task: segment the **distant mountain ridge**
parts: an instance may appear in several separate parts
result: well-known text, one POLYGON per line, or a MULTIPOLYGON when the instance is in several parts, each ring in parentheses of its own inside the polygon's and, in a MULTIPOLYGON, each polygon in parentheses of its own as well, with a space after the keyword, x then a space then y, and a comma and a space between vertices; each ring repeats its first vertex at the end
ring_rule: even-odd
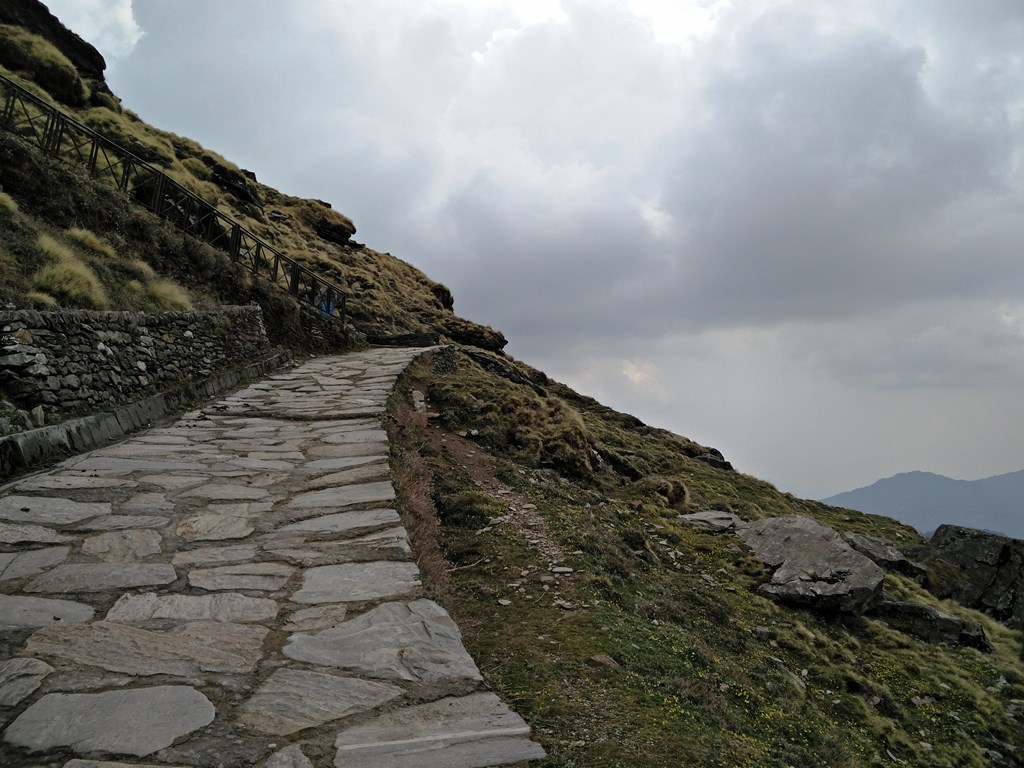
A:
POLYGON ((878 481, 871 485, 821 499, 824 503, 868 513, 890 516, 914 527, 923 533, 930 533, 940 525, 946 523, 998 532, 1016 538, 1024 538, 1024 470, 971 481, 957 480, 934 473, 919 471, 898 474, 878 481))

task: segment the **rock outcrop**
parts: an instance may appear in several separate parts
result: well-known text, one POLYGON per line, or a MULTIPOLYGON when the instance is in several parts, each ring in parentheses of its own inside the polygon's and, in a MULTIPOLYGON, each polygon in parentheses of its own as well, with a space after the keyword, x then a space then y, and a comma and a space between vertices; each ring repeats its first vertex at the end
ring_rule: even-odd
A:
POLYGON ((886 571, 896 571, 917 579, 923 578, 925 572, 923 568, 909 560, 905 555, 883 539, 858 533, 842 533, 842 539, 854 549, 870 559, 886 571))
POLYGON ((748 523, 732 513, 714 510, 707 510, 680 516, 680 522, 715 533, 733 532, 747 544, 756 556, 768 565, 776 569, 770 582, 761 585, 760 589, 778 600, 819 610, 861 614, 880 600, 884 571, 873 560, 857 551, 839 534, 828 525, 807 517, 793 515, 764 519, 748 523))
MULTIPOLYGON (((791 515, 746 522, 734 514, 716 510, 706 510, 679 516, 680 522, 715 534, 733 532, 746 543, 759 559, 776 569, 770 581, 758 588, 779 601, 822 611, 869 615, 901 631, 929 642, 974 647, 989 653, 992 647, 981 625, 925 605, 888 600, 883 597, 884 569, 896 571, 918 578, 926 571, 882 539, 855 533, 838 533, 828 525, 808 517, 791 515)), ((972 548, 950 544, 978 538, 947 533, 941 538, 963 559, 980 558, 984 561, 1001 561, 991 548, 972 548)))
POLYGON ((861 614, 880 600, 884 573, 877 564, 851 547, 829 526, 807 517, 790 515, 756 521, 736 528, 737 534, 763 562, 777 568, 769 583, 761 585, 760 590, 784 602, 846 613, 861 614))
POLYGON ((733 465, 718 451, 714 449, 709 449, 709 452, 698 455, 694 457, 696 460, 701 461, 715 468, 730 471, 735 471, 733 465))
POLYGON ((896 629, 931 643, 943 643, 973 647, 989 653, 993 650, 982 626, 977 622, 966 620, 925 605, 887 600, 883 600, 871 609, 870 615, 883 621, 896 629))
POLYGON ((931 540, 917 551, 918 558, 928 569, 927 587, 940 598, 952 598, 965 605, 982 610, 1013 629, 1024 629, 1024 541, 978 530, 950 525, 942 525, 936 531, 931 540))
POLYGON ((90 44, 66 27, 39 0, 17 0, 17 2, 8 2, 0 3, 0 24, 8 24, 22 27, 50 42, 62 52, 83 77, 103 82, 106 63, 102 55, 90 44))
POLYGON ((715 510, 706 510, 680 516, 679 520, 694 527, 701 528, 716 533, 734 531, 738 528, 747 525, 737 515, 727 512, 715 510))

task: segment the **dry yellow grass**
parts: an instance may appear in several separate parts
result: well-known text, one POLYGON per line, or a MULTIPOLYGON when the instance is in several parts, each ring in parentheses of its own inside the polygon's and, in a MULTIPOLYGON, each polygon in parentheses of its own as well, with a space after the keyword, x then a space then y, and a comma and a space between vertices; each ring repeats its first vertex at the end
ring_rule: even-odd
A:
POLYGON ((47 260, 52 261, 70 261, 75 262, 79 260, 76 254, 65 244, 53 237, 47 234, 41 234, 37 240, 37 246, 47 260))
POLYGON ((0 191, 0 207, 14 213, 19 210, 17 202, 8 194, 6 192, 0 191))
POLYGON ((181 165, 196 179, 201 180, 209 180, 212 175, 210 168, 198 158, 194 157, 188 157, 181 161, 181 165))
POLYGON ((193 308, 191 300, 186 290, 176 283, 168 279, 161 278, 150 282, 146 287, 146 292, 151 302, 157 309, 169 311, 187 311, 193 308))
POLYGON ((96 253, 112 258, 116 258, 116 253, 111 246, 96 235, 90 230, 82 228, 72 228, 66 231, 66 236, 88 249, 96 253))
POLYGON ((33 275, 31 283, 36 290, 54 297, 64 305, 74 307, 93 309, 108 309, 110 304, 105 290, 94 272, 83 262, 75 260, 63 260, 55 264, 45 266, 33 275))
POLYGON ((31 291, 26 294, 27 299, 35 306, 45 309, 53 308, 58 304, 57 299, 45 293, 37 291, 31 291))
POLYGON ((142 283, 150 282, 157 279, 157 274, 149 264, 141 260, 137 259, 129 262, 125 265, 125 269, 136 277, 140 284, 138 288, 142 289, 142 283))
POLYGON ((50 296, 63 306, 96 309, 109 309, 110 303, 106 290, 93 270, 66 244, 47 234, 41 234, 37 240, 37 247, 49 263, 38 270, 32 277, 30 282, 36 292, 50 296))
POLYGON ((54 97, 67 104, 77 106, 84 104, 89 94, 74 65, 50 42, 22 27, 0 24, 0 62, 10 69, 24 73, 34 80, 54 97))

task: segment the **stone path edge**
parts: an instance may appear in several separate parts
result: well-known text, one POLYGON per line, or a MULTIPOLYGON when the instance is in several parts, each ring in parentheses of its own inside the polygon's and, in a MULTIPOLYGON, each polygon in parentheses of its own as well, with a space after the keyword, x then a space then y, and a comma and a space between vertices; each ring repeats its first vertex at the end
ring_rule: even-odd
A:
POLYGON ((200 400, 209 400, 238 386, 247 380, 256 379, 281 369, 293 360, 290 352, 282 351, 260 361, 172 390, 165 391, 117 408, 109 412, 92 415, 0 438, 0 481, 13 480, 24 473, 43 468, 58 461, 108 444, 184 411, 188 403, 200 400))

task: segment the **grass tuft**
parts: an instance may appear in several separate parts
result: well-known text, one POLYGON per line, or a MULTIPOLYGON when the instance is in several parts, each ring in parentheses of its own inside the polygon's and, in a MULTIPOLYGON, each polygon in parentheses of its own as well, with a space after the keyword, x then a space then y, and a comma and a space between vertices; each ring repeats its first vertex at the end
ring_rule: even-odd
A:
POLYGON ((29 302, 34 306, 41 309, 50 309, 56 307, 58 303, 57 299, 46 293, 38 291, 30 291, 25 295, 29 302))
POLYGON ((4 209, 12 213, 18 212, 19 208, 17 203, 7 192, 0 191, 0 208, 4 209))
POLYGON ((64 261, 79 261, 77 255, 65 244, 53 237, 47 234, 41 234, 37 240, 37 246, 47 260, 59 262, 64 261))
POLYGON ((36 290, 56 297, 69 306, 94 309, 105 309, 109 307, 109 301, 106 292, 93 271, 85 264, 79 261, 62 261, 57 264, 45 266, 34 275, 31 282, 36 290))
POLYGON ((96 253, 112 258, 116 258, 116 253, 113 248, 90 230, 76 227, 67 230, 65 235, 86 248, 96 253))
POLYGON ((126 271, 133 275, 139 282, 144 283, 150 282, 158 278, 154 269, 147 263, 139 259, 128 262, 125 266, 126 271))
POLYGON ((152 281, 146 287, 146 293, 154 306, 158 309, 168 311, 190 311, 193 307, 191 300, 186 290, 176 283, 168 279, 161 278, 152 281))
POLYGON ((63 305, 82 308, 97 309, 109 309, 110 303, 107 293, 95 272, 72 251, 68 246, 49 235, 45 234, 39 236, 37 243, 38 248, 49 261, 53 262, 42 267, 31 277, 31 285, 36 291, 53 297, 63 305))

